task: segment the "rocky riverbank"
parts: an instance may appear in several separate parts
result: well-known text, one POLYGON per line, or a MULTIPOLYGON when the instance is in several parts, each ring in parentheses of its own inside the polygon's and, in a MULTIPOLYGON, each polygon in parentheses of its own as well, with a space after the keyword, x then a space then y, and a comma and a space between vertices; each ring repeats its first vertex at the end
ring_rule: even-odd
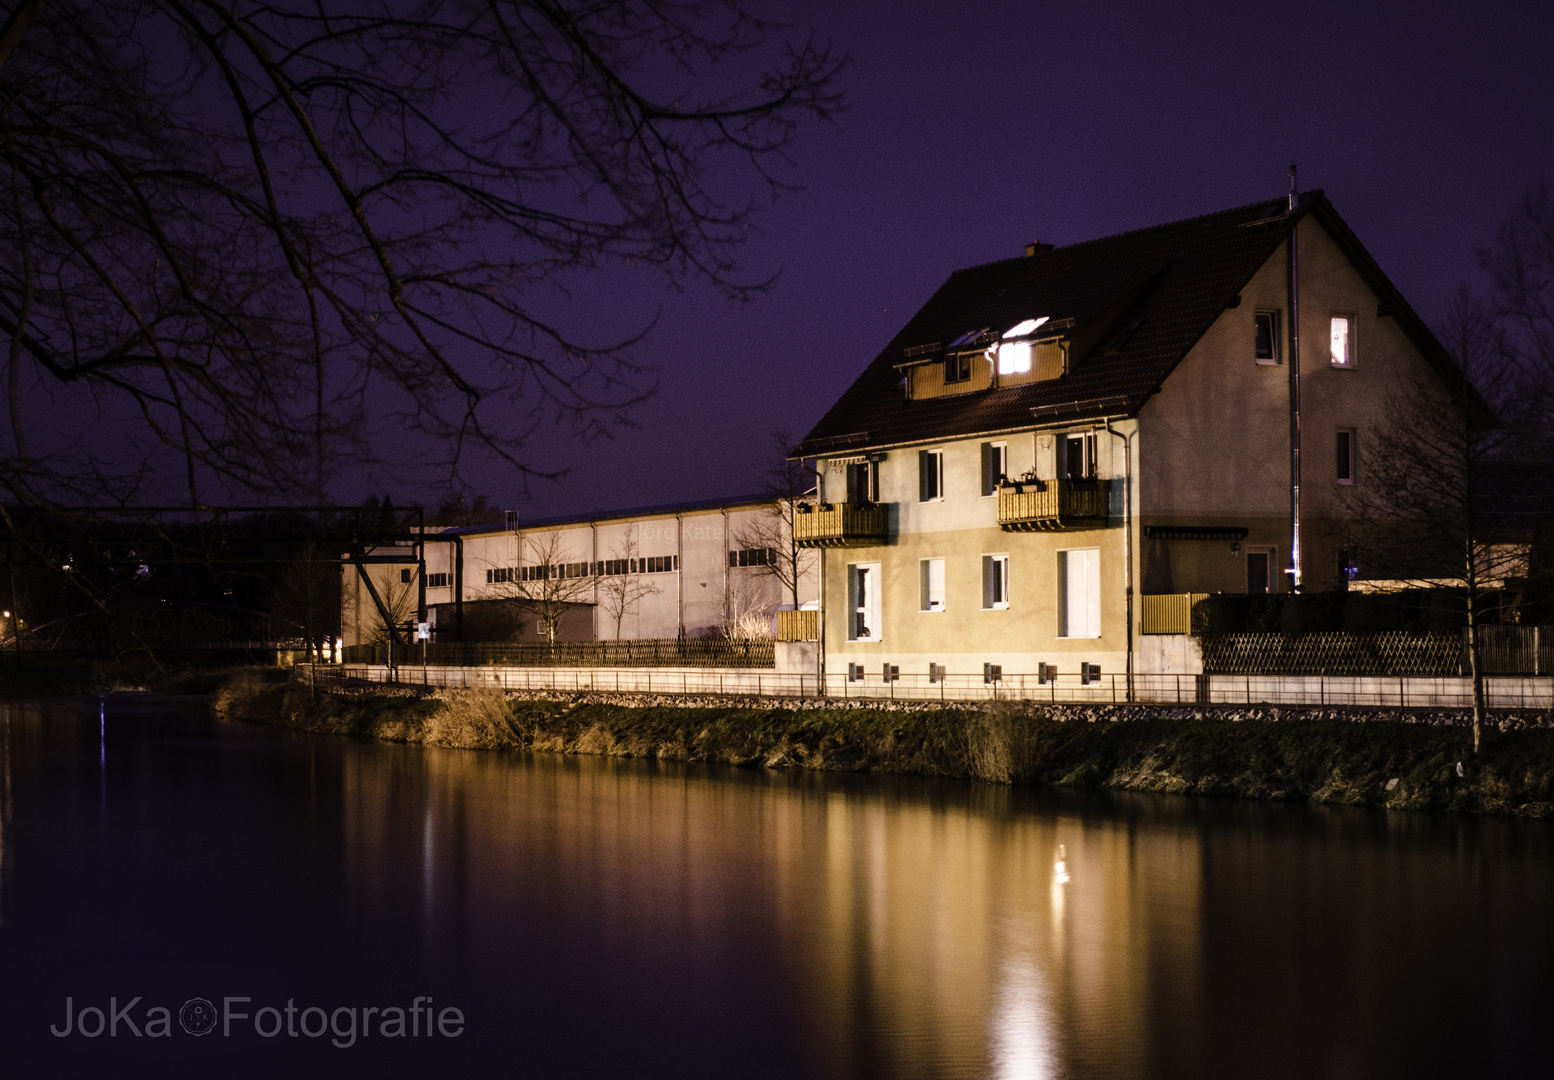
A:
POLYGON ((1005 701, 975 708, 927 704, 662 698, 628 695, 503 694, 489 690, 424 691, 406 687, 318 689, 249 672, 231 680, 211 698, 217 718, 315 732, 470 749, 505 749, 654 758, 760 767, 908 773, 1006 783, 1036 783, 1541 817, 1554 815, 1554 733, 1546 716, 1500 715, 1480 757, 1474 758, 1465 716, 1450 710, 1359 710, 1180 706, 1029 706, 1005 701))

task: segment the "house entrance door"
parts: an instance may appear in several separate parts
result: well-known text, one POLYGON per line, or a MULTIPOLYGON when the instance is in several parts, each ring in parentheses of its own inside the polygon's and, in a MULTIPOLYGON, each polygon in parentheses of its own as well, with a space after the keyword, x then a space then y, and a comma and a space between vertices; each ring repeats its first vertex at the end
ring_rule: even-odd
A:
POLYGON ((1271 590, 1271 571, 1272 552, 1266 549, 1254 550, 1247 551, 1247 594, 1252 595, 1268 594, 1271 590))

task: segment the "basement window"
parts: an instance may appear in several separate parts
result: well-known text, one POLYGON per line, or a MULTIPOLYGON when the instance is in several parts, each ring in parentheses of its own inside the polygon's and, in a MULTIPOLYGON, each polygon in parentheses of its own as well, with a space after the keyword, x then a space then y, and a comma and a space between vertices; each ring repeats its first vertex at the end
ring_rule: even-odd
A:
POLYGON ((1274 365, 1280 363, 1280 312, 1276 310, 1264 310, 1255 312, 1255 356, 1257 364, 1274 365))

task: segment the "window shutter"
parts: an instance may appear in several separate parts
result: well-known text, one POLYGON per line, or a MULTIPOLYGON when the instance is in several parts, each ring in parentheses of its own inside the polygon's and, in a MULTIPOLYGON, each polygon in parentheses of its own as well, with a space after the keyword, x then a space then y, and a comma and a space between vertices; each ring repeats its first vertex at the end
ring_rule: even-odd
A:
POLYGON ((920 496, 920 501, 926 501, 931 498, 930 489, 932 464, 931 454, 926 451, 919 451, 920 496))

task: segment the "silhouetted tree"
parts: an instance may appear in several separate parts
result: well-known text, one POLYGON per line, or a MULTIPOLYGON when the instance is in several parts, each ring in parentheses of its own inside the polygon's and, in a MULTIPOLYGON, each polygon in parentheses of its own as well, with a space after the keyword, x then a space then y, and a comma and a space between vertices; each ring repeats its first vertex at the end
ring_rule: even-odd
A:
POLYGON ((396 463, 435 446, 434 461, 455 471, 472 452, 489 453, 526 477, 526 435, 559 419, 587 434, 601 429, 650 388, 625 342, 589 341, 554 317, 553 299, 573 275, 609 265, 643 265, 709 281, 730 295, 749 294, 734 257, 749 224, 750 200, 728 197, 746 175, 779 191, 776 173, 801 121, 835 115, 838 60, 813 42, 791 46, 736 4, 669 0, 355 0, 351 3, 230 0, 22 0, 0 30, 0 330, 5 335, 11 443, 0 457, 0 494, 20 502, 169 500, 193 506, 238 494, 322 502, 332 457, 369 458, 375 434, 392 429, 396 463))

